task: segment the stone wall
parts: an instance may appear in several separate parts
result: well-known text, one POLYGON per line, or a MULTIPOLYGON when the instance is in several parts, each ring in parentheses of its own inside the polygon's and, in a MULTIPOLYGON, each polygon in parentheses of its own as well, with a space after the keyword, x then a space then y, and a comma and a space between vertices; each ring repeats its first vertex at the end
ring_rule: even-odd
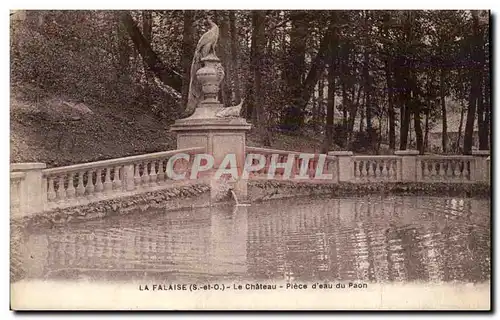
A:
POLYGON ((418 195, 435 196, 479 197, 480 198, 491 198, 491 190, 489 185, 484 183, 465 184, 447 183, 432 183, 400 182, 366 183, 362 184, 356 183, 334 183, 330 184, 296 183, 288 181, 250 181, 248 185, 248 190, 250 199, 255 202, 276 199, 282 199, 301 196, 332 195, 333 196, 362 196, 368 194, 418 195))
POLYGON ((125 215, 131 213, 143 212, 150 209, 155 209, 164 208, 169 211, 189 208, 204 207, 208 205, 210 200, 209 186, 204 184, 198 184, 187 186, 170 188, 159 191, 149 192, 128 197, 100 201, 85 205, 47 211, 31 216, 15 219, 14 223, 26 226, 33 225, 45 225, 62 224, 74 221, 82 221, 116 215, 125 215))
MULTIPOLYGON (((446 196, 468 197, 491 198, 491 190, 489 185, 483 183, 467 184, 445 183, 416 183, 412 182, 376 183, 333 183, 329 184, 304 182, 300 183, 289 181, 264 180, 254 181, 249 180, 248 185, 248 197, 250 202, 258 202, 296 197, 319 196, 325 195, 336 196, 361 196, 371 194, 446 196)), ((97 202, 87 205, 48 211, 31 216, 13 219, 13 225, 26 226, 63 224, 76 221, 83 221, 117 215, 138 214, 147 210, 162 208, 166 211, 203 207, 211 205, 233 203, 234 201, 230 195, 221 199, 218 203, 211 203, 210 188, 207 183, 187 186, 170 188, 164 190, 139 194, 133 196, 97 202)))

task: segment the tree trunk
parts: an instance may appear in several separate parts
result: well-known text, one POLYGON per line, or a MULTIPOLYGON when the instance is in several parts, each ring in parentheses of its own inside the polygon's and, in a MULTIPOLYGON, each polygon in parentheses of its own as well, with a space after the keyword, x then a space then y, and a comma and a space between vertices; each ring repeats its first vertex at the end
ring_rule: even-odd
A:
POLYGON ((225 76, 221 84, 221 88, 222 102, 225 107, 231 106, 232 100, 232 76, 233 70, 231 58, 230 36, 229 23, 229 19, 226 10, 222 10, 217 12, 218 23, 220 30, 218 48, 218 54, 221 60, 223 67, 225 71, 225 76))
POLYGON ((195 48, 193 33, 193 29, 194 17, 195 11, 189 10, 184 10, 183 15, 183 30, 182 53, 181 63, 182 65, 182 72, 183 76, 182 81, 182 102, 183 106, 187 106, 187 100, 188 98, 191 68, 191 65, 195 48))
POLYGON ((350 104, 346 87, 346 83, 342 81, 342 111, 343 115, 342 122, 344 133, 347 131, 348 121, 348 111, 350 104))
MULTIPOLYGON (((366 129, 369 135, 372 133, 372 124, 371 87, 371 81, 369 71, 370 58, 369 55, 369 34, 370 36, 369 27, 369 13, 365 9, 364 30, 364 47, 363 49, 364 53, 363 74, 364 80, 365 102, 366 129)), ((370 142, 370 146, 373 147, 370 142)))
POLYGON ((472 13, 473 20, 472 37, 471 56, 473 64, 470 74, 471 87, 470 89, 469 106, 467 114, 464 138, 464 154, 468 155, 472 154, 473 138, 476 109, 480 94, 480 87, 478 87, 480 81, 481 73, 478 65, 479 61, 478 57, 480 40, 479 29, 478 15, 477 11, 473 10, 472 13))
MULTIPOLYGON (((348 127, 347 136, 348 136, 347 140, 346 145, 350 148, 352 140, 352 136, 354 132, 354 129, 355 119, 357 116, 358 107, 360 103, 360 99, 362 88, 363 87, 359 86, 356 98, 356 101, 351 104, 348 127)), ((354 85, 352 89, 353 91, 353 97, 354 99, 354 94, 355 88, 354 85)))
POLYGON ((488 142, 488 138, 489 132, 488 127, 488 123, 485 117, 485 107, 484 103, 486 92, 486 85, 484 79, 484 75, 485 73, 483 69, 485 62, 484 42, 482 39, 483 37, 481 36, 481 41, 479 45, 478 52, 479 50, 478 57, 479 59, 478 64, 478 68, 481 68, 479 79, 480 79, 480 83, 478 85, 479 89, 477 114, 478 118, 478 126, 479 150, 489 150, 488 142))
POLYGON ((314 89, 321 76, 325 67, 329 52, 337 50, 338 34, 336 23, 337 20, 335 11, 331 15, 331 20, 327 31, 320 42, 320 46, 315 57, 312 61, 310 70, 305 77, 302 85, 299 91, 297 91, 298 96, 295 99, 300 102, 300 109, 304 111, 314 89), (330 47, 334 44, 332 48, 330 47))
POLYGON ((239 40, 237 30, 235 12, 234 10, 229 10, 229 18, 231 41, 231 57, 233 69, 231 74, 233 79, 233 90, 236 103, 240 103, 241 99, 241 93, 239 73, 239 40))
MULTIPOLYGON (((152 41, 152 12, 146 10, 142 12, 142 28, 145 40, 146 39, 150 45, 152 41)), ((153 102, 151 94, 150 86, 153 80, 151 73, 147 67, 143 59, 143 66, 145 79, 144 94, 147 106, 150 108, 153 102)))
POLYGON ((264 146, 270 146, 270 138, 267 126, 267 120, 266 111, 264 107, 264 98, 262 84, 262 79, 263 57, 266 40, 265 37, 265 12, 260 10, 252 11, 252 39, 253 59, 251 65, 253 76, 253 94, 254 98, 252 110, 252 118, 253 120, 260 138, 264 146))
POLYGON ((388 118, 389 126, 388 124, 389 130, 389 147, 391 150, 395 150, 395 115, 393 101, 394 103, 393 94, 393 83, 391 73, 391 68, 389 58, 385 62, 385 68, 387 89, 388 99, 388 118))
POLYGON ((414 119, 414 123, 416 139, 417 149, 422 156, 424 153, 423 135, 422 132, 420 116, 420 109, 421 109, 417 99, 413 99, 413 103, 414 105, 412 107, 414 119))
MULTIPOLYGON (((425 115, 425 125, 424 142, 424 152, 429 150, 429 112, 429 106, 426 110, 425 115)), ((430 101, 427 102, 430 103, 430 101)))
POLYGON ((306 21, 306 11, 301 11, 297 10, 290 13, 291 24, 290 39, 290 47, 288 55, 288 60, 286 68, 286 83, 289 100, 282 119, 283 128, 292 131, 296 131, 302 126, 304 118, 303 110, 300 109, 303 104, 300 100, 300 93, 302 85, 302 81, 305 73, 305 65, 306 43, 308 25, 306 21))
MULTIPOLYGON (((340 48, 339 55, 339 80, 341 85, 342 97, 342 110, 343 116, 342 123, 343 139, 345 143, 345 138, 347 138, 348 120, 348 111, 352 102, 349 100, 348 87, 349 76, 348 72, 349 60, 349 49, 347 40, 342 38, 343 39, 339 39, 339 44, 340 48)), ((346 148, 345 144, 342 147, 346 148)))
MULTIPOLYGON (((411 66, 407 63, 411 62, 405 57, 403 57, 398 61, 403 64, 397 66, 399 79, 398 83, 402 83, 404 90, 401 90, 400 102, 402 103, 401 108, 400 144, 400 150, 406 150, 408 143, 408 135, 410 131, 410 115, 412 111, 412 98, 410 92, 410 88, 414 85, 411 82, 411 73, 409 69, 411 66)), ((406 18, 403 25, 403 29, 405 36, 405 49, 407 52, 411 51, 412 35, 412 12, 410 11, 405 12, 406 18)))
POLYGON ((442 152, 445 153, 447 152, 448 139, 447 136, 447 114, 445 98, 445 93, 444 89, 445 85, 445 74, 443 69, 441 69, 440 72, 440 100, 442 115, 442 152))
MULTIPOLYGON (((366 108, 362 108, 360 113, 360 117, 359 130, 360 133, 364 131, 364 126, 365 116, 366 108)), ((365 106, 366 106, 366 102, 367 98, 366 88, 364 86, 364 101, 363 101, 365 106)))
POLYGON ((125 29, 123 25, 118 22, 117 25, 117 29, 118 39, 117 39, 119 55, 118 72, 118 80, 126 85, 130 83, 130 65, 131 49, 129 45, 129 38, 125 29))
MULTIPOLYGON (((485 113, 486 113, 485 117, 485 121, 484 126, 485 124, 486 130, 485 134, 487 137, 488 145, 488 149, 491 150, 491 107, 490 100, 491 94, 490 85, 490 81, 488 78, 486 82, 485 80, 486 87, 485 94, 485 113)), ((487 76, 489 77, 489 73, 487 76)))
POLYGON ((315 116, 315 131, 319 133, 322 129, 323 128, 324 116, 324 98, 325 80, 322 76, 318 82, 318 101, 317 112, 315 116))
MULTIPOLYGON (((403 105, 401 106, 402 112, 402 119, 400 129, 400 150, 406 150, 406 149, 408 145, 408 137, 410 126, 410 118, 411 120, 410 113, 411 109, 410 106, 411 102, 406 97, 407 102, 403 105)), ((404 96, 408 96, 410 95, 406 95, 404 96)))
POLYGON ((460 145, 462 133, 464 116, 465 114, 465 107, 461 102, 460 124, 459 122, 459 124, 457 141, 456 146, 456 152, 459 152, 460 150, 460 145))
POLYGON ((182 77, 180 73, 174 69, 164 64, 153 50, 151 46, 144 37, 130 13, 126 11, 121 11, 121 20, 140 55, 150 70, 166 85, 178 92, 181 92, 182 84, 182 77))
POLYGON ((325 135, 324 142, 322 148, 322 153, 326 154, 330 149, 332 145, 333 141, 334 119, 335 107, 335 60, 334 62, 335 57, 332 56, 332 60, 330 63, 328 70, 328 96, 326 120, 325 135))

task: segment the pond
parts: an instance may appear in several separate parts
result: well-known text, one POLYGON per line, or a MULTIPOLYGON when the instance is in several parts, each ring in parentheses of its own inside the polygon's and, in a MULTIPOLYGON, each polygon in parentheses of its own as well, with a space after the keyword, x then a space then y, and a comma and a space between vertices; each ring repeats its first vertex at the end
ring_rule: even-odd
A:
POLYGON ((210 281, 227 280, 276 281, 281 280, 395 282, 481 282, 490 280, 490 201, 481 199, 434 197, 366 196, 368 197, 321 198, 315 197, 255 203, 248 207, 225 206, 168 212, 160 210, 51 227, 17 231, 13 235, 15 245, 11 255, 13 280, 30 279, 70 280, 81 279, 116 281, 144 280, 183 281, 203 280, 210 281))

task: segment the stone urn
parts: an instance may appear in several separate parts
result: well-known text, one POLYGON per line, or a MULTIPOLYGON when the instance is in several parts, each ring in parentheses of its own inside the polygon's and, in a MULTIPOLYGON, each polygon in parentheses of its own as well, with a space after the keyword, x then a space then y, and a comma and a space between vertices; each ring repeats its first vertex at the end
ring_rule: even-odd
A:
POLYGON ((204 67, 200 68, 196 73, 197 79, 201 83, 202 87, 202 91, 204 95, 202 103, 218 103, 218 95, 220 88, 220 84, 224 77, 225 73, 219 58, 215 54, 210 54, 200 60, 204 63, 204 67))

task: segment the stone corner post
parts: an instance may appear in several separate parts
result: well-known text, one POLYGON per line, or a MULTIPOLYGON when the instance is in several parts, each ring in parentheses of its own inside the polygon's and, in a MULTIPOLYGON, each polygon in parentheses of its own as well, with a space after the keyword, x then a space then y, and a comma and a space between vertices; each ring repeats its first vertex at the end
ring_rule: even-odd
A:
POLYGON ((327 153, 330 156, 334 156, 338 159, 337 164, 337 170, 338 182, 352 182, 354 178, 354 169, 352 155, 353 157, 353 151, 331 151, 327 153))
POLYGON ((421 172, 418 159, 419 151, 417 150, 397 150, 394 154, 401 157, 401 167, 398 171, 398 177, 400 177, 400 181, 405 182, 416 182, 420 180, 421 176, 421 172))
POLYGON ((47 200, 46 187, 46 180, 44 179, 42 170, 46 168, 46 163, 15 163, 11 165, 11 172, 22 172, 26 175, 20 184, 19 195, 19 210, 21 215, 27 215, 43 211, 45 208, 47 200))
POLYGON ((481 182, 488 182, 489 184, 490 178, 490 150, 472 150, 472 154, 474 157, 474 166, 471 170, 470 175, 471 173, 471 180, 481 182))

